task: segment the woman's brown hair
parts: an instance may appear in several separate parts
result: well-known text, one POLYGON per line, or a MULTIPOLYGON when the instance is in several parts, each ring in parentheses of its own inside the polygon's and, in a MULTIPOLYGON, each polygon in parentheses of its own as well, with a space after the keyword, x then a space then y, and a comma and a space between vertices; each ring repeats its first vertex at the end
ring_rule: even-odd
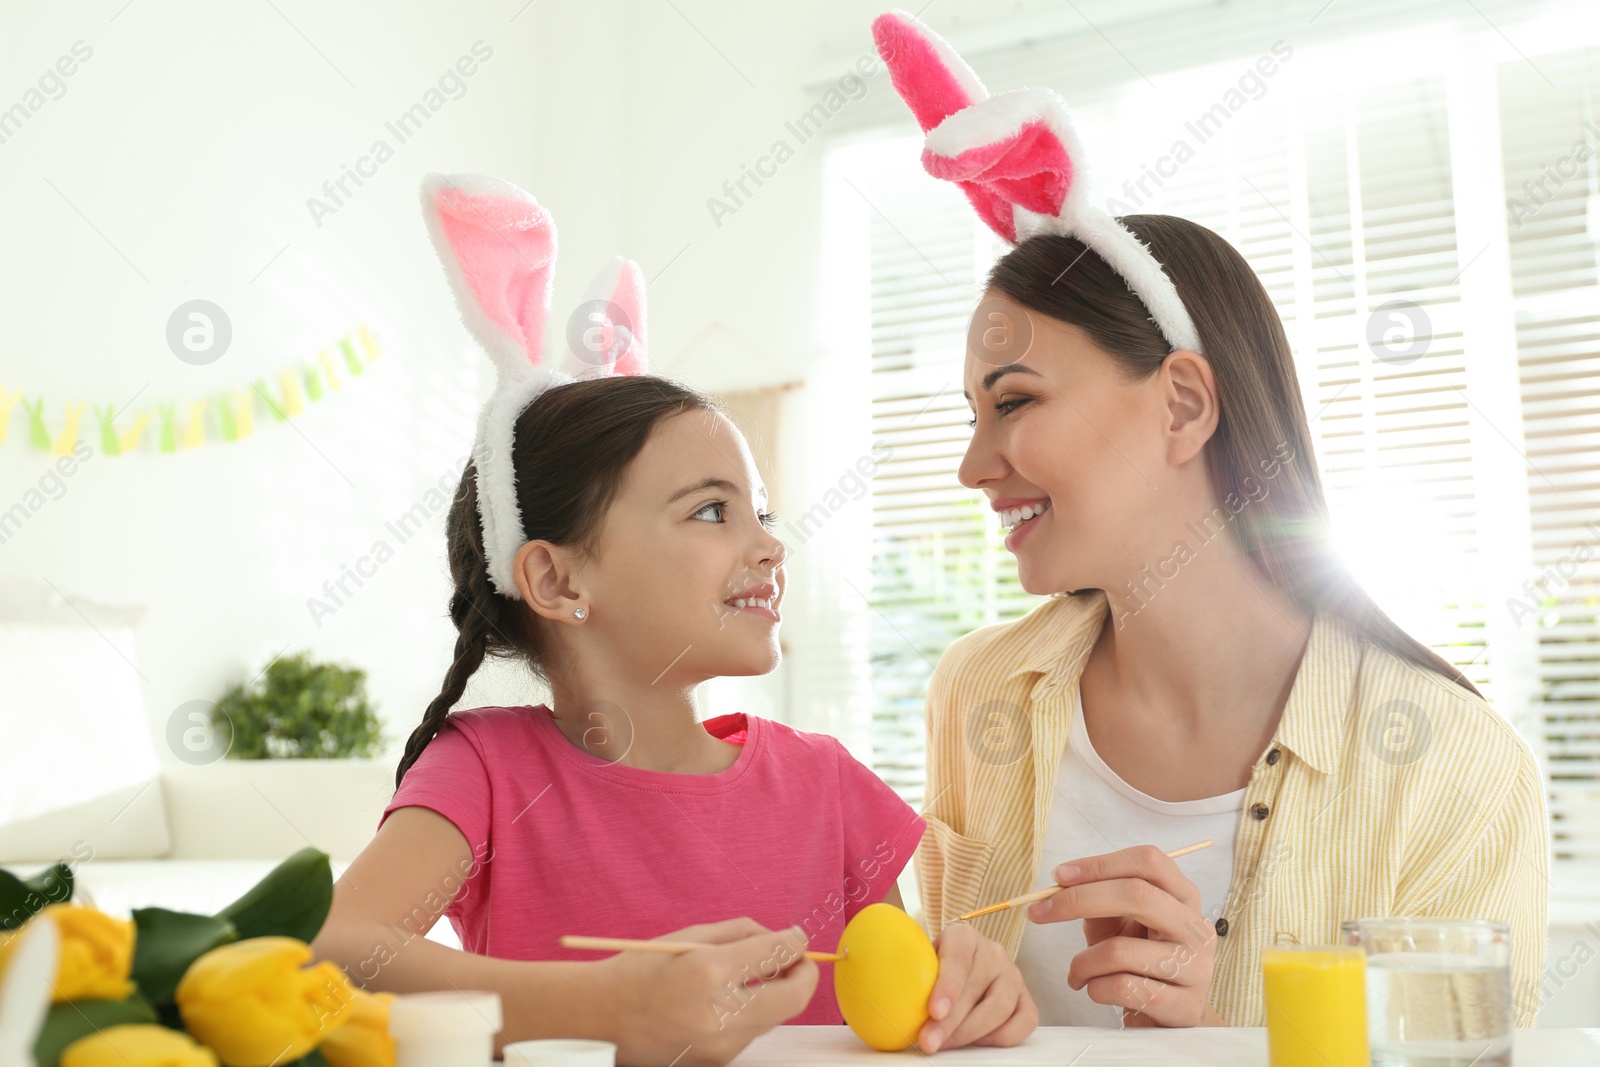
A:
MULTIPOLYGON (((606 511, 616 496, 626 470, 662 419, 691 410, 722 411, 716 399, 668 379, 647 375, 621 375, 559 384, 541 393, 520 413, 514 428, 513 461, 524 540, 544 540, 590 554, 597 545, 606 511)), ((477 500, 476 467, 468 462, 447 515, 447 555, 454 588, 449 604, 450 616, 458 632, 453 659, 441 689, 410 736, 395 775, 396 788, 441 727, 486 656, 522 660, 543 682, 550 683, 546 651, 534 612, 524 603, 496 593, 488 574, 477 500)))
MULTIPOLYGON (((1203 353, 1216 377, 1220 410, 1218 425, 1206 448, 1208 474, 1220 499, 1252 500, 1229 523, 1243 549, 1276 586, 1309 612, 1324 610, 1341 618, 1369 641, 1424 669, 1437 672, 1480 697, 1481 693, 1456 667, 1397 625, 1366 593, 1338 557, 1331 540, 1328 513, 1290 346, 1276 309, 1250 265, 1225 239, 1204 226, 1173 215, 1124 215, 1120 221, 1144 242, 1172 279, 1197 328, 1203 353), (1293 460, 1280 464, 1271 492, 1257 499, 1245 483, 1286 444, 1293 460)), ((1074 238, 1042 234, 1023 241, 993 265, 987 286, 1031 310, 1079 327, 1115 360, 1127 381, 1141 380, 1158 370, 1171 349, 1139 300, 1105 261, 1074 238)))

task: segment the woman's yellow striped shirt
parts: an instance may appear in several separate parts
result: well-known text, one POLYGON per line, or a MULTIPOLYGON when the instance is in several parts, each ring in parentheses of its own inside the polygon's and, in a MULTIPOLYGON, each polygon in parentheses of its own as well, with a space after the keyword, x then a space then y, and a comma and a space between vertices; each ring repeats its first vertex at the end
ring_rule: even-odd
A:
MULTIPOLYGON (((1233 877, 1219 932, 1210 1004, 1231 1026, 1265 1026, 1259 952, 1276 940, 1337 944, 1340 921, 1373 916, 1473 917, 1509 922, 1515 1025, 1534 1025, 1546 948, 1549 841, 1542 774, 1528 745, 1490 705, 1438 674, 1417 667, 1360 638, 1342 619, 1319 611, 1275 736, 1251 768, 1236 839, 1233 877)), ((957 640, 942 655, 930 682, 927 705, 928 828, 915 858, 925 922, 936 933, 957 915, 1031 890, 1080 674, 1108 613, 1104 591, 1051 598, 1020 620, 981 628, 957 640)), ((972 920, 1015 958, 1026 918, 1021 908, 972 920)))

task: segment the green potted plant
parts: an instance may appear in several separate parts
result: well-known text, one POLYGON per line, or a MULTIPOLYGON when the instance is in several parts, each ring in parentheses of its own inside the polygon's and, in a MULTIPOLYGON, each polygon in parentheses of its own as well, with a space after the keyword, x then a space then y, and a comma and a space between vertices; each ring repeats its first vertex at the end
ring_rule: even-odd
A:
POLYGON ((380 723, 366 695, 366 671, 313 661, 307 652, 276 658, 252 684, 232 686, 212 711, 212 725, 227 744, 226 756, 235 759, 320 759, 371 758, 382 746, 380 723))

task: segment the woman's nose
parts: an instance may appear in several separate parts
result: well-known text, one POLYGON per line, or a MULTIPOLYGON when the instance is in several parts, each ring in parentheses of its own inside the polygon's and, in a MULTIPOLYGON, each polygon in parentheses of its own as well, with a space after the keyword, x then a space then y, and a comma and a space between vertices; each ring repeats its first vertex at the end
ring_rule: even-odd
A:
POLYGON ((988 442, 986 435, 980 427, 970 441, 958 467, 958 479, 963 486, 974 489, 980 489, 987 483, 1003 475, 1004 461, 988 442))

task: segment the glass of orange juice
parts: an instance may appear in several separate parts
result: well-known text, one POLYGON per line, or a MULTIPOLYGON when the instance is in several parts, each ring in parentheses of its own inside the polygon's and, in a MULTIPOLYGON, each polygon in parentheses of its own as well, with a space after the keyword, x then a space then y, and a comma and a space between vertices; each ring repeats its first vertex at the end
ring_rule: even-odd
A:
POLYGON ((1282 944, 1264 948, 1261 955, 1270 1067, 1368 1067, 1370 1062, 1366 1009, 1365 952, 1352 946, 1282 944))

